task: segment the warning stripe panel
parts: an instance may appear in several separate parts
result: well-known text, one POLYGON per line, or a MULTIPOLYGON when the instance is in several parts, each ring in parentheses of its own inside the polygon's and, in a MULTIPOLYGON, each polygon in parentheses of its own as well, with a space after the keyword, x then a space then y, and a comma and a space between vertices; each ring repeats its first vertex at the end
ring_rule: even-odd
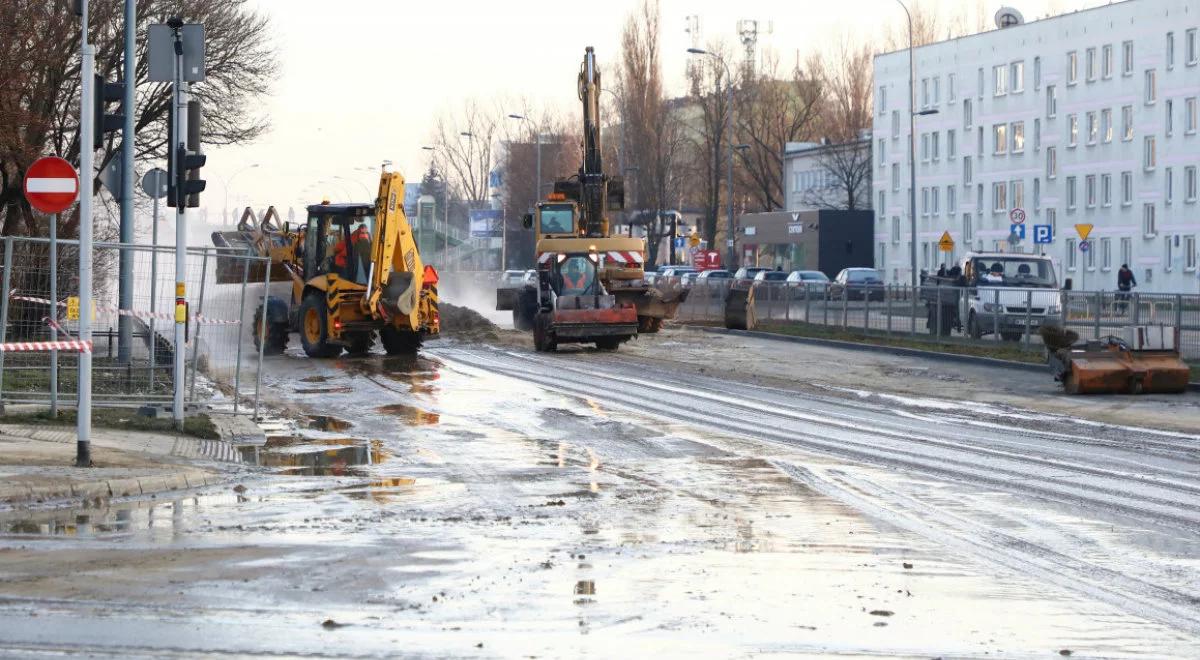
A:
MULTIPOLYGON (((132 310, 127 310, 114 307, 97 305, 95 311, 145 319, 154 319, 174 322, 174 315, 169 312, 151 312, 132 310)), ((190 318, 197 323, 205 325, 241 325, 241 320, 226 320, 214 319, 200 315, 195 315, 190 318)), ((10 295, 10 299, 47 305, 55 304, 50 300, 41 298, 17 295, 10 295)), ((66 307, 66 302, 60 301, 56 304, 61 307, 66 307)))
POLYGON ((0 352, 39 352, 56 350, 77 351, 83 353, 91 353, 93 344, 89 341, 68 340, 70 341, 38 342, 20 342, 0 343, 0 352))

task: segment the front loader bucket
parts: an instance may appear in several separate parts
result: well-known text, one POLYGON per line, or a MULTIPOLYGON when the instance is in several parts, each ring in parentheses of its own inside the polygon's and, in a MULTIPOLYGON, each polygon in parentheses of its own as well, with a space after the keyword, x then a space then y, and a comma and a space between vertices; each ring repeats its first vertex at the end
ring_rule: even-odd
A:
POLYGON ((725 327, 728 329, 753 330, 756 325, 756 320, 754 312, 754 299, 753 288, 749 287, 744 288, 735 286, 729 289, 726 296, 724 314, 725 327))
POLYGON ((499 311, 506 311, 515 309, 518 295, 519 289, 507 288, 509 289, 497 289, 496 294, 497 301, 495 309, 499 311))
MULTIPOLYGON (((244 255, 259 256, 266 256, 256 243, 252 232, 236 231, 212 232, 211 237, 214 246, 222 249, 216 259, 215 280, 217 284, 240 284, 245 280, 252 283, 261 283, 265 275, 264 262, 252 262, 247 269, 244 260, 231 257, 244 255)), ((291 279, 282 263, 271 263, 271 282, 277 282, 291 279)))
POLYGON ((1085 350, 1064 350, 1056 353, 1065 366, 1060 379, 1066 392, 1076 394, 1103 394, 1180 393, 1186 390, 1190 373, 1189 368, 1174 351, 1134 351, 1113 349, 1085 350))

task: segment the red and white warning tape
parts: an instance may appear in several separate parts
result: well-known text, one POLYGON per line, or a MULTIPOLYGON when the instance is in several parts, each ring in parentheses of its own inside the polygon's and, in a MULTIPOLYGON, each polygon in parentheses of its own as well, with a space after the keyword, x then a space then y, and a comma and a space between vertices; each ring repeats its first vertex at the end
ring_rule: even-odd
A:
POLYGON ((92 342, 87 342, 75 340, 43 342, 22 342, 0 343, 0 352, 37 352, 57 350, 77 351, 83 353, 92 353, 92 342))
MULTIPOLYGON (((127 310, 114 307, 97 305, 95 311, 145 319, 152 319, 174 322, 174 315, 169 312, 155 312, 127 310)), ((241 325, 241 320, 225 320, 213 319, 200 315, 193 315, 192 319, 198 324, 207 325, 241 325)), ((18 295, 10 295, 10 299, 48 305, 52 305, 56 303, 48 299, 18 295)), ((60 301, 56 305, 60 307, 66 307, 66 302, 60 301)))

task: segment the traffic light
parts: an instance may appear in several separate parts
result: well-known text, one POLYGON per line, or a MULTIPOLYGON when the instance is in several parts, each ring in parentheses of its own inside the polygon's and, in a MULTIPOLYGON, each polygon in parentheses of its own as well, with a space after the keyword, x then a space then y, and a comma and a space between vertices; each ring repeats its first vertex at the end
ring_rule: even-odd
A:
POLYGON ((125 87, 124 83, 107 83, 100 74, 95 74, 93 89, 93 127, 93 148, 98 149, 103 146, 105 134, 122 129, 124 125, 124 119, 123 108, 118 107, 118 112, 112 114, 106 113, 106 106, 111 103, 122 103, 125 87))
MULTIPOLYGON (((206 163, 206 156, 200 153, 200 135, 201 109, 198 101, 189 101, 187 107, 187 124, 185 137, 187 146, 177 145, 170 151, 171 155, 168 159, 168 186, 167 205, 171 207, 195 208, 199 206, 199 193, 206 189, 206 181, 200 178, 200 170, 206 163)), ((171 112, 168 117, 168 135, 173 135, 175 114, 171 112)))

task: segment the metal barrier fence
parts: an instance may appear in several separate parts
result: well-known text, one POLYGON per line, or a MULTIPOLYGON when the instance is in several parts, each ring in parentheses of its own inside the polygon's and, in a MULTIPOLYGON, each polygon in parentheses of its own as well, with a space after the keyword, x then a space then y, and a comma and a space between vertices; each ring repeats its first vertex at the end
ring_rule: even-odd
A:
MULTIPOLYGON (((1200 294, 1149 294, 1110 292, 1006 290, 1002 287, 916 287, 897 285, 843 289, 833 286, 780 282, 760 282, 754 284, 754 314, 757 321, 808 323, 850 333, 903 337, 939 343, 954 342, 1008 342, 1032 351, 1042 351, 1038 330, 1044 323, 1055 322, 1077 332, 1082 338, 1096 338, 1119 333, 1127 325, 1160 325, 1180 328, 1181 351, 1185 360, 1200 361, 1200 294)), ((682 321, 722 322, 729 280, 699 281, 692 285, 688 297, 677 317, 682 321)))
MULTIPOLYGON (((98 406, 125 407, 171 404, 174 385, 173 362, 174 351, 175 247, 96 243, 93 252, 93 402, 98 406), (133 308, 118 309, 117 259, 123 249, 133 262, 133 308), (126 347, 120 341, 122 318, 130 327, 126 347)), ((269 259, 211 247, 188 248, 185 268, 189 317, 185 354, 185 404, 218 399, 229 403, 233 414, 257 414, 262 354, 255 348, 250 330, 256 308, 263 304, 258 288, 269 286, 269 259), (216 282, 218 255, 226 268, 242 273, 242 284, 223 285, 216 282)), ((0 293, 0 343, 60 341, 77 337, 78 315, 78 242, 59 239, 53 267, 48 239, 3 236, 0 293)), ((0 352, 0 401, 7 403, 45 403, 53 407, 75 407, 78 390, 78 353, 66 351, 0 352)))

